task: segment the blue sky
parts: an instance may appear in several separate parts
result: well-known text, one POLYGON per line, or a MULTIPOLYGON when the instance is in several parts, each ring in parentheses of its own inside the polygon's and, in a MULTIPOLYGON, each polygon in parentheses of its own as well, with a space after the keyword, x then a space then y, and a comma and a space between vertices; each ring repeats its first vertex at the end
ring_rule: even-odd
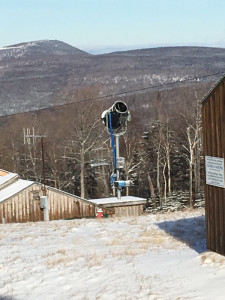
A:
POLYGON ((132 49, 161 46, 182 45, 197 45, 219 47, 225 47, 225 0, 219 0, 100 0, 0 0, 0 47, 17 43, 37 40, 50 39, 55 39, 63 41, 83 50, 90 51, 107 51, 119 49, 132 49))

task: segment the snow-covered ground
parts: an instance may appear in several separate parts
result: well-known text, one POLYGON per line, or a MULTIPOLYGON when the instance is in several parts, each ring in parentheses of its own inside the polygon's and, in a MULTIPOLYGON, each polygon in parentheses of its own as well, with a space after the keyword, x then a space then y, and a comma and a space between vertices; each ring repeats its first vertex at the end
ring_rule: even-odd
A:
POLYGON ((93 219, 69 220, 20 224, 0 224, 0 299, 42 299, 174 299, 208 299, 212 300, 225 299, 225 258, 215 253, 206 251, 205 240, 204 210, 189 211, 150 215, 138 217, 111 219, 93 219))

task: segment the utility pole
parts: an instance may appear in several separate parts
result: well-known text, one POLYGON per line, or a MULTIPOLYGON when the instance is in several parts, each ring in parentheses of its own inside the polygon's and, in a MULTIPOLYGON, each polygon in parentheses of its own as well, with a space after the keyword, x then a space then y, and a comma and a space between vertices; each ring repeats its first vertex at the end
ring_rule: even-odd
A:
POLYGON ((46 136, 44 135, 35 135, 34 130, 34 126, 32 129, 32 134, 29 128, 25 129, 26 128, 23 128, 24 138, 24 144, 34 144, 36 143, 36 139, 39 138, 41 139, 41 147, 42 165, 43 183, 43 196, 40 197, 40 207, 44 212, 44 221, 49 221, 49 216, 48 199, 46 191, 46 183, 45 164, 44 145, 44 138, 46 138, 46 136))
POLYGON ((45 168, 45 164, 44 149, 44 136, 41 136, 41 146, 42 152, 41 150, 42 154, 42 163, 43 179, 43 183, 44 187, 43 192, 44 196, 46 196, 46 183, 45 168))
POLYGON ((24 144, 29 144, 27 145, 33 144, 33 146, 36 142, 36 139, 39 138, 41 139, 41 149, 42 163, 42 167, 43 185, 43 193, 46 197, 46 182, 45 167, 45 163, 44 146, 44 138, 46 138, 46 135, 35 135, 34 131, 34 127, 33 127, 31 132, 30 128, 23 128, 24 140, 24 144))

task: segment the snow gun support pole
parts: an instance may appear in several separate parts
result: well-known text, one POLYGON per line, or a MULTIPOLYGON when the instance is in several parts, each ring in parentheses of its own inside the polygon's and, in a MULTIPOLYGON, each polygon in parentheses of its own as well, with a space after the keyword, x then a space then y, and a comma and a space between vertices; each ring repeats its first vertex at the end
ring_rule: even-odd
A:
POLYGON ((113 152, 113 161, 114 171, 111 177, 111 183, 112 187, 117 189, 117 199, 121 199, 121 193, 122 189, 130 185, 130 181, 121 181, 121 171, 125 166, 125 159, 119 156, 119 136, 125 134, 127 128, 127 124, 130 120, 130 113, 127 108, 127 106, 124 102, 118 101, 109 109, 103 112, 101 118, 103 122, 107 129, 107 131, 110 135, 112 148, 113 152), (116 140, 116 145, 115 147, 114 140, 114 135, 116 140))
MULTIPOLYGON (((107 122, 109 126, 111 141, 112 148, 113 152, 113 162, 114 170, 116 170, 116 180, 119 181, 120 179, 120 171, 117 167, 117 163, 119 155, 119 135, 117 134, 115 134, 116 140, 116 148, 114 142, 114 137, 112 123, 112 117, 111 112, 109 112, 107 118, 107 122)), ((114 172, 111 176, 111 183, 114 189, 115 174, 114 172)), ((117 199, 121 199, 121 189, 119 188, 117 188, 117 199)))
MULTIPOLYGON (((117 165, 118 160, 119 156, 119 135, 115 135, 116 141, 116 173, 117 181, 120 181, 120 170, 117 165)), ((117 199, 121 199, 121 188, 119 187, 117 187, 117 199)))

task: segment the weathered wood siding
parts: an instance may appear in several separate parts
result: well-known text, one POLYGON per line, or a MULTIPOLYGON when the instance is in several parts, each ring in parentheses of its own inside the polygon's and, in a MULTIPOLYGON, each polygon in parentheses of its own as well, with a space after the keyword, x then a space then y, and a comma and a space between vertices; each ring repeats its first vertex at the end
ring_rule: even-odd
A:
POLYGON ((31 186, 30 186, 14 196, 0 203, 0 222, 4 221, 5 223, 20 222, 25 222, 40 221, 44 219, 44 215, 40 208, 40 200, 34 200, 34 193, 33 193, 35 190, 35 195, 37 190, 40 190, 40 187, 35 184, 31 186))
POLYGON ((140 205, 135 205, 119 206, 113 207, 115 211, 115 217, 123 217, 138 216, 142 215, 144 210, 144 205, 142 204, 140 205))
MULTIPOLYGON (((203 132, 203 147, 205 156, 211 156, 225 158, 225 81, 224 78, 204 100, 202 104, 203 132)), ((206 228, 207 248, 221 254, 225 255, 225 189, 205 184, 205 198, 206 220, 206 228)))
MULTIPOLYGON (((40 201, 39 197, 43 195, 40 184, 34 184, 27 188, 16 195, 0 203, 0 224, 3 220, 5 223, 20 222, 27 222, 44 221, 44 215, 43 210, 40 209, 40 201)), ((49 220, 66 219, 75 218, 92 217, 96 216, 97 205, 91 203, 85 200, 70 194, 61 191, 56 189, 47 188, 47 192, 49 207, 49 220)), ((103 208, 103 214, 113 215, 114 210, 110 210, 106 208, 103 208)))
POLYGON ((95 217, 96 213, 96 206, 87 201, 83 200, 78 197, 59 191, 51 189, 47 189, 47 194, 49 201, 49 214, 50 220, 64 219, 75 218, 91 217, 95 217))

